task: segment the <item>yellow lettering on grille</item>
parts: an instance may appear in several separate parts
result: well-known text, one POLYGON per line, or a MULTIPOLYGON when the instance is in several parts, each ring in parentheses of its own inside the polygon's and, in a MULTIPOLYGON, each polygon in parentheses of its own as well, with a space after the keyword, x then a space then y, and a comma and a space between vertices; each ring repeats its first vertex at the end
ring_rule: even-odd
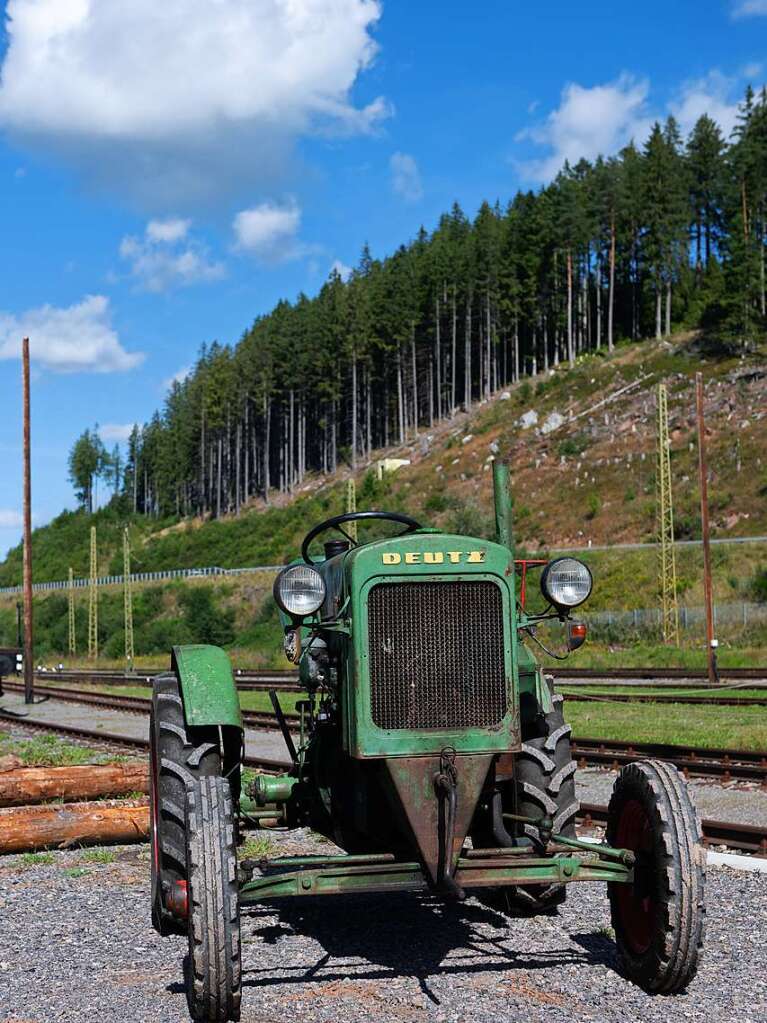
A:
POLYGON ((428 551, 423 553, 423 559, 425 564, 442 564, 444 561, 444 556, 443 552, 430 552, 428 551))
POLYGON ((461 556, 463 552, 459 551, 446 551, 447 554, 451 563, 456 564, 460 562, 461 556))
POLYGON ((383 564, 390 565, 398 565, 401 561, 401 555, 396 552, 386 552, 382 554, 382 560, 383 564))
POLYGON ((405 552, 405 564, 419 564, 421 555, 420 552, 405 552))
POLYGON ((469 552, 467 559, 467 563, 484 563, 486 554, 485 550, 474 550, 469 552))

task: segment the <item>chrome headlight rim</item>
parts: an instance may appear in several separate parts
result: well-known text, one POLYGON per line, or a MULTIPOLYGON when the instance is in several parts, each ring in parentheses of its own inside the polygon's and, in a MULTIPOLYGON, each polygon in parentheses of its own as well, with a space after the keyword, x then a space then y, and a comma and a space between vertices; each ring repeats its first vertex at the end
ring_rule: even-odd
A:
POLYGON ((289 565, 282 569, 275 579, 273 586, 273 595, 276 602, 281 611, 293 619, 302 619, 313 615, 320 609, 326 598, 326 587, 324 579, 317 569, 302 563, 289 565), (297 583, 302 581, 307 595, 297 600, 291 598, 291 591, 287 588, 290 581, 297 583), (313 596, 309 597, 308 594, 313 584, 313 596))
POLYGON ((545 566, 540 580, 541 590, 545 599, 555 607, 561 610, 570 610, 580 606, 588 600, 593 590, 593 577, 591 571, 586 563, 577 558, 567 556, 554 559, 545 566), (588 589, 584 596, 573 602, 563 601, 555 597, 549 585, 549 580, 553 572, 567 562, 573 563, 584 570, 588 579, 588 589))

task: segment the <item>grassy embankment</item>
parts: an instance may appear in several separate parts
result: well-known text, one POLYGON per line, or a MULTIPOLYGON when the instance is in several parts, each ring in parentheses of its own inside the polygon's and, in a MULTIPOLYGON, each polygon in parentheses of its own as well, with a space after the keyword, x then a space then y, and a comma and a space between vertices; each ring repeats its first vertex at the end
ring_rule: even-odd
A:
MULTIPOLYGON (((460 413, 400 448, 378 453, 409 458, 413 464, 380 483, 367 469, 357 475, 358 506, 406 511, 428 524, 471 535, 492 535, 492 502, 489 460, 496 448, 512 465, 516 528, 520 553, 577 545, 645 541, 653 539, 655 506, 654 384, 662 379, 669 385, 677 532, 680 539, 698 536, 692 378, 697 369, 705 373, 713 535, 767 535, 767 432, 764 428, 765 382, 759 378, 761 353, 743 358, 710 359, 685 335, 672 344, 651 342, 620 347, 612 358, 596 354, 532 382, 525 381, 468 414, 460 413), (519 416, 533 409, 541 424, 552 411, 574 418, 550 434, 520 429, 519 416), (595 403, 633 382, 635 386, 612 403, 593 411, 595 403)), ((205 522, 127 518, 119 508, 108 508, 90 517, 81 512, 64 514, 34 534, 35 578, 64 579, 70 564, 79 577, 87 573, 89 528, 93 521, 98 527, 100 573, 120 573, 122 525, 130 522, 136 572, 170 568, 281 563, 295 555, 304 531, 317 520, 343 510, 346 467, 333 477, 308 479, 298 496, 274 495, 270 508, 258 502, 240 517, 205 522)), ((278 622, 268 597, 271 579, 264 575, 136 586, 134 615, 138 666, 162 665, 173 642, 216 641, 228 647, 237 665, 283 665, 278 622), (206 607, 189 595, 200 588, 210 593, 206 607)), ((651 632, 599 626, 574 662, 583 666, 640 665, 703 667, 702 631, 685 632, 681 649, 664 647, 651 632)), ((587 610, 616 610, 658 606, 655 550, 586 552, 596 585, 587 610)), ((714 589, 718 604, 753 600, 759 571, 767 569, 765 545, 714 547, 714 589)), ((36 596, 38 658, 66 662, 66 595, 60 592, 36 596)), ((726 667, 767 661, 767 627, 721 629, 720 663, 726 667)), ((103 666, 122 664, 122 595, 118 586, 101 591, 100 648, 103 666)), ((678 549, 678 592, 684 605, 701 606, 701 548, 678 549)), ((0 597, 0 642, 14 642, 16 596, 0 597)), ((19 583, 22 551, 17 547, 0 566, 0 585, 19 583)), ((87 590, 77 590, 77 634, 81 646, 87 633, 87 590)))

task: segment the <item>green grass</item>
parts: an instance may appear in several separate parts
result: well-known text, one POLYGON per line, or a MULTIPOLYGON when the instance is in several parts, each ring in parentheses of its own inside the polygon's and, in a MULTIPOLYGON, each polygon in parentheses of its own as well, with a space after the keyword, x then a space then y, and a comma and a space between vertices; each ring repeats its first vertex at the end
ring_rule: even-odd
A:
POLYGON ((0 755, 12 755, 18 757, 25 766, 51 767, 98 763, 110 763, 115 761, 115 757, 81 746, 71 744, 53 735, 36 736, 30 739, 14 738, 8 733, 0 733, 0 755))
POLYGON ((739 697, 760 697, 767 700, 767 689, 749 688, 736 688, 718 690, 652 686, 645 687, 633 686, 621 686, 617 684, 613 686, 571 686, 563 682, 557 685, 557 689, 565 695, 571 694, 581 694, 595 697, 617 695, 636 696, 691 696, 710 699, 713 703, 722 698, 739 697))
POLYGON ((268 836, 259 836, 246 839, 239 848, 238 855, 238 859, 261 859, 268 858, 274 851, 274 843, 268 836))
POLYGON ((716 707, 666 704, 662 705, 599 703, 565 702, 565 717, 572 726, 574 738, 596 738, 608 740, 664 743, 712 748, 728 748, 760 751, 767 749, 767 714, 764 707, 716 707))
POLYGON ((53 853, 45 852, 30 852, 19 855, 19 865, 23 867, 30 867, 42 865, 52 865, 55 861, 55 857, 53 853))
POLYGON ((86 876, 90 873, 87 869, 79 867, 72 867, 64 869, 63 872, 64 876, 74 879, 81 877, 86 876))
POLYGON ((101 864, 110 864, 116 861, 116 853, 112 850, 105 848, 94 848, 83 851, 80 855, 80 859, 86 862, 101 864))
MULTIPOLYGON (((587 640, 586 644, 568 659, 567 665, 576 668, 677 667, 691 669, 705 669, 707 662, 704 645, 675 647, 658 642, 640 641, 610 645, 587 640)), ((720 667, 727 668, 745 667, 749 668, 767 666, 767 644, 751 645, 744 643, 735 645, 721 645, 717 653, 717 660, 720 667)), ((533 644, 531 648, 545 665, 554 667, 563 663, 545 655, 533 644)))

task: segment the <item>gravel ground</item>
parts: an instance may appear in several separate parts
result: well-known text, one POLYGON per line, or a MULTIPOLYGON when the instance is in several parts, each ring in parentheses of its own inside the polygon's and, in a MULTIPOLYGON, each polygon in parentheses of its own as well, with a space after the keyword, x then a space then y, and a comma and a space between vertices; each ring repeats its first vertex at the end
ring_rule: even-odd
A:
MULTIPOLYGON (((767 826, 767 792, 756 783, 744 782, 722 783, 716 780, 700 779, 689 779, 688 787, 701 817, 723 821, 728 821, 752 825, 767 826)), ((614 782, 619 772, 598 768, 580 768, 576 774, 576 784, 578 799, 584 803, 608 804, 614 782)))
MULTIPOLYGON (((617 973, 605 888, 600 885, 572 885, 567 905, 555 917, 511 918, 473 898, 459 907, 447 907, 430 898, 404 895, 388 898, 364 896, 295 901, 258 909, 243 920, 244 982, 242 1023, 279 1023, 287 1014, 297 1021, 439 1023, 495 1023, 499 1020, 555 1021, 598 1020, 602 1023, 700 1021, 723 1023, 765 1023, 767 1019, 767 875, 709 870, 707 948, 701 971, 685 996, 650 998, 617 973)), ((25 865, 17 858, 0 858, 0 1019, 7 1023, 183 1023, 188 1020, 182 984, 183 938, 160 939, 150 928, 147 849, 117 849, 114 863, 94 863, 78 852, 56 853, 52 865, 25 865)), ((319 849, 313 838, 301 833, 294 837, 276 834, 271 839, 280 854, 319 849)))

